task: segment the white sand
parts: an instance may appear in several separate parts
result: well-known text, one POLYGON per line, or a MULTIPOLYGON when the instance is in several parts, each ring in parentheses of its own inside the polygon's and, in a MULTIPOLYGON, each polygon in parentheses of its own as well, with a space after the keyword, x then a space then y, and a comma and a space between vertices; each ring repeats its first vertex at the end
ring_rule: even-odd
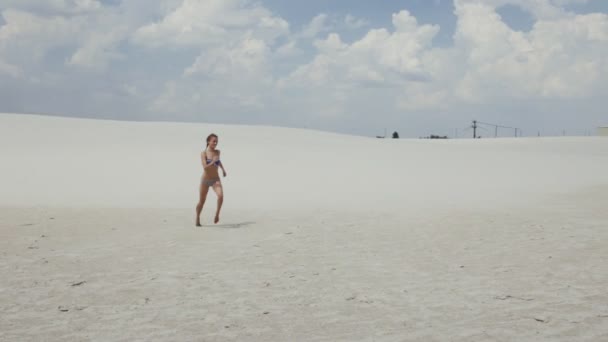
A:
POLYGON ((166 341, 608 341, 608 139, 599 137, 456 140, 383 140, 285 128, 172 123, 136 123, 0 114, 0 341, 166 341), (223 180, 226 196, 221 225, 211 225, 216 198, 211 193, 203 214, 204 228, 193 227, 200 168, 198 156, 207 133, 217 132, 228 177, 223 180))

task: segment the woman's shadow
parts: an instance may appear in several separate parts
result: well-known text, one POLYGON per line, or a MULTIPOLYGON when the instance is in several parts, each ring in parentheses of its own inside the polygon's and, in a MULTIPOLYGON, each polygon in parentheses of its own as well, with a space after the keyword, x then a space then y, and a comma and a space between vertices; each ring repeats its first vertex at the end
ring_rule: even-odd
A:
POLYGON ((246 222, 236 223, 216 224, 212 224, 202 225, 202 227, 219 228, 223 228, 236 229, 245 227, 256 223, 257 222, 249 221, 244 221, 246 222))

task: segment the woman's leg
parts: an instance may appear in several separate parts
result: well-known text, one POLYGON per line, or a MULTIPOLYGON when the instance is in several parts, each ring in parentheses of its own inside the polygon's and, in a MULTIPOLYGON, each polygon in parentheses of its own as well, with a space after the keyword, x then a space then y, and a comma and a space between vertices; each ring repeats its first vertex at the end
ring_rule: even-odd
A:
POLYGON ((199 191, 200 195, 199 197, 199 201, 196 208, 196 215, 197 213, 196 220, 196 226, 201 226, 200 221, 200 215, 202 211, 207 195, 209 188, 208 184, 207 186, 202 180, 200 186, 199 191))
POLYGON ((219 216, 220 212, 223 202, 223 196, 224 198, 222 184, 218 181, 213 185, 213 189, 217 195, 217 207, 216 214, 214 219, 214 223, 218 223, 219 221, 219 216))

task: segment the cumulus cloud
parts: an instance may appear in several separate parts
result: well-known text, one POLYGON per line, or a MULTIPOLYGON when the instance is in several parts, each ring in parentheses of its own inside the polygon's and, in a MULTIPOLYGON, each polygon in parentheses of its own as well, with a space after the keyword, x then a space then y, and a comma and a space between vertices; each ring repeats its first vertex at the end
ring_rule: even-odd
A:
POLYGON ((40 14, 53 15, 62 14, 73 15, 90 13, 102 9, 102 4, 96 0, 47 0, 43 1, 37 0, 3 0, 0 6, 0 8, 4 8, 19 9, 40 14))
POLYGON ((328 15, 323 13, 316 16, 312 19, 310 23, 305 26, 300 34, 301 37, 306 38, 313 38, 319 35, 320 33, 329 31, 332 28, 328 22, 328 15))
MULTIPOLYGON (((55 88, 78 90, 83 96, 66 98, 58 111, 80 101, 86 110, 120 111, 127 103, 136 118, 211 120, 210 113, 220 114, 217 121, 271 123, 335 128, 342 122, 359 122, 373 124, 370 113, 379 114, 384 121, 395 122, 419 113, 465 112, 474 106, 498 106, 514 102, 529 103, 574 101, 605 98, 602 82, 608 75, 608 17, 605 13, 577 14, 568 11, 566 5, 581 4, 585 0, 453 0, 457 23, 451 46, 437 47, 432 43, 441 28, 439 24, 421 24, 411 12, 404 10, 394 13, 383 27, 369 28, 369 21, 352 15, 319 13, 294 30, 288 21, 256 0, 126 0, 110 4, 96 0, 5 0, 0 5, 4 25, 0 26, 0 79, 36 94, 55 88), (504 5, 516 5, 533 16, 534 24, 528 32, 515 31, 504 23, 498 12, 504 5), (97 104, 91 110, 87 102, 97 104)), ((54 92, 48 101, 49 106, 58 103, 54 92)))
POLYGON ((157 99, 148 108, 154 112, 170 114, 181 118, 198 119, 209 119, 205 113, 224 113, 222 119, 229 120, 250 110, 260 110, 266 106, 273 90, 273 62, 298 53, 297 43, 290 34, 289 25, 286 21, 262 6, 254 2, 230 0, 192 1, 186 0, 155 22, 143 25, 134 32, 131 41, 136 45, 159 50, 166 49, 196 51, 192 62, 184 68, 180 75, 166 81, 157 99))
POLYGON ((411 80, 423 80, 427 77, 422 67, 420 59, 420 53, 430 46, 431 40, 439 30, 438 26, 424 25, 419 26, 415 18, 406 10, 393 15, 394 32, 390 32, 386 29, 372 29, 362 38, 350 44, 344 44, 338 34, 333 33, 323 40, 318 40, 314 43, 319 52, 313 61, 296 69, 289 77, 282 81, 283 85, 290 83, 300 84, 310 82, 317 84, 324 82, 392 82, 399 83, 411 80))
MULTIPOLYGON (((440 28, 432 25, 419 25, 415 17, 405 10, 392 16, 394 30, 372 29, 360 39, 346 45, 336 33, 314 43, 318 53, 310 63, 300 66, 278 83, 283 87, 309 85, 313 87, 329 86, 358 87, 389 87, 395 91, 384 91, 392 95, 376 100, 384 104, 392 102, 394 106, 386 110, 444 110, 467 104, 503 103, 515 100, 551 100, 580 99, 593 96, 599 92, 608 66, 603 56, 608 55, 606 40, 608 17, 604 14, 577 15, 567 12, 550 1, 510 1, 504 0, 488 1, 463 0, 455 2, 455 14, 459 17, 452 48, 436 48, 432 46, 432 40, 440 28), (497 9, 507 3, 518 5, 536 16, 536 22, 532 30, 526 33, 512 30, 498 15, 497 9)), ((346 107, 343 114, 353 115, 346 107)), ((326 96, 331 96, 331 91, 325 91, 326 96)))
POLYGON ((192 76, 196 74, 201 74, 218 78, 228 77, 236 79, 240 79, 244 77, 264 77, 268 62, 269 48, 263 40, 252 38, 246 38, 231 46, 222 46, 215 49, 208 50, 197 58, 193 65, 185 70, 185 75, 192 76))
POLYGON ((280 17, 274 16, 268 9, 256 4, 251 4, 237 0, 209 0, 205 1, 191 0, 185 0, 182 4, 159 21, 140 27, 134 34, 133 39, 135 43, 150 47, 184 47, 201 46, 211 44, 220 44, 242 35, 244 31, 258 39, 273 40, 288 33, 289 29, 288 23, 280 17))
POLYGON ((3 74, 8 75, 14 78, 17 78, 21 76, 22 72, 20 68, 14 65, 9 64, 0 60, 0 74, 3 74))
POLYGON ((369 21, 362 18, 358 18, 350 14, 347 14, 344 18, 344 23, 348 29, 357 29, 365 27, 370 25, 369 21))
POLYGON ((126 38, 128 30, 119 27, 105 32, 92 32, 86 35, 83 44, 73 54, 69 59, 67 64, 77 66, 98 69, 104 69, 114 60, 126 57, 118 51, 118 44, 126 38))
MULTIPOLYGON (((45 15, 23 10, 7 9, 2 12, 5 23, 0 29, 0 58, 7 63, 18 63, 28 70, 36 70, 39 65, 49 64, 52 59, 49 54, 65 56, 64 64, 68 66, 77 66, 101 69, 108 65, 110 61, 123 56, 118 50, 119 43, 128 37, 129 30, 122 17, 112 9, 94 7, 97 11, 84 15, 74 16, 58 13, 45 15)), ((72 13, 85 6, 92 6, 90 2, 77 2, 72 5, 77 9, 72 9, 64 2, 56 2, 55 7, 60 8, 65 8, 66 12, 72 13)))
MULTIPOLYGON (((532 30, 526 33, 513 31, 502 21, 495 11, 496 5, 492 6, 486 2, 474 1, 459 1, 457 5, 458 24, 455 36, 457 46, 467 58, 462 70, 467 70, 457 84, 457 93, 461 99, 475 101, 493 100, 497 97, 508 98, 523 98, 546 97, 551 98, 574 97, 583 97, 593 93, 598 85, 598 71, 604 69, 606 63, 603 57, 607 52, 608 15, 600 14, 556 16, 537 20, 532 30)), ((537 1, 537 5, 551 6, 548 1, 537 1)))
POLYGON ((79 28, 82 24, 82 20, 71 20, 61 17, 52 16, 50 17, 33 14, 29 12, 20 10, 7 9, 2 12, 5 23, 0 29, 0 58, 4 59, 8 63, 12 62, 21 64, 28 63, 41 62, 49 50, 55 47, 64 46, 75 44, 74 37, 79 35, 79 28))

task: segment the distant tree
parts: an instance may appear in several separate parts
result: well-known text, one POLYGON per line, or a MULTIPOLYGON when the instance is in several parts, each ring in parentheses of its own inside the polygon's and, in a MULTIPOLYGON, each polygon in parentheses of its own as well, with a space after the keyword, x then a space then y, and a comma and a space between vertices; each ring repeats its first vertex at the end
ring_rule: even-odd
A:
POLYGON ((422 137, 422 139, 448 139, 448 136, 432 135, 426 137, 422 137))
POLYGON ((397 131, 396 131, 392 134, 392 138, 395 139, 399 139, 399 135, 397 131))

